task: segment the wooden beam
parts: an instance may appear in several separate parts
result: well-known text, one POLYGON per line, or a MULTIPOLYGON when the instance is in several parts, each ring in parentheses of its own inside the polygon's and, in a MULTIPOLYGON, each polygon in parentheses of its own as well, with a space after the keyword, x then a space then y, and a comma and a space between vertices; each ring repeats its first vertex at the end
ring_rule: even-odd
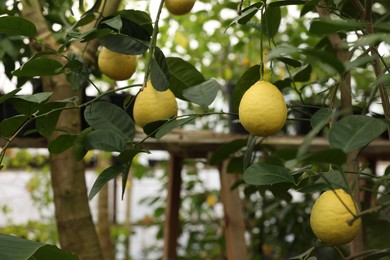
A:
POLYGON ((177 259, 177 241, 179 234, 180 223, 179 222, 179 211, 181 202, 180 193, 182 180, 181 176, 182 164, 182 157, 178 156, 174 154, 170 154, 168 169, 168 176, 167 199, 166 208, 165 212, 164 235, 164 239, 163 260, 172 260, 177 259))
POLYGON ((221 186, 221 199, 223 204, 225 225, 224 227, 225 231, 225 235, 227 252, 227 259, 232 260, 248 260, 247 247, 245 241, 245 223, 243 214, 241 201, 238 189, 231 189, 232 186, 238 179, 236 174, 229 173, 227 169, 229 161, 225 161, 222 165, 220 172, 221 186))

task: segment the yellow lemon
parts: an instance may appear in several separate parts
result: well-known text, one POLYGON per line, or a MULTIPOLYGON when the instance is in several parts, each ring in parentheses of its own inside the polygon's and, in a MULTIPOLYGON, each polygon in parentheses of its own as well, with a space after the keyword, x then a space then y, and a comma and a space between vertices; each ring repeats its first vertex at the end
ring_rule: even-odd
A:
POLYGON ((178 111, 177 101, 172 91, 168 89, 168 90, 160 92, 155 89, 149 81, 144 89, 137 94, 134 104, 133 113, 135 123, 141 127, 143 127, 148 124, 152 122, 169 118, 176 115, 178 111))
POLYGON ((334 190, 329 190, 323 193, 315 202, 312 209, 310 219, 310 224, 313 231, 316 236, 325 243, 335 246, 343 245, 352 241, 357 235, 361 226, 361 222, 360 218, 356 219, 351 226, 348 223, 358 211, 355 203, 351 196, 342 189, 338 189, 334 190))
POLYGON ((239 119, 244 128, 250 133, 255 136, 268 136, 276 133, 284 126, 287 116, 287 107, 283 95, 276 86, 264 80, 260 80, 250 87, 244 94, 239 105, 239 119))
POLYGON ((211 207, 214 207, 215 206, 217 202, 217 198, 215 194, 211 193, 209 193, 206 198, 206 200, 207 204, 211 207))
POLYGON ((178 15, 183 15, 189 13, 192 9, 196 1, 197 0, 166 0, 165 3, 167 9, 171 14, 178 15))
POLYGON ((128 55, 120 53, 114 52, 103 46, 99 53, 98 60, 98 65, 101 72, 107 76, 114 80, 126 80, 130 78, 134 73, 136 69, 137 63, 137 57, 134 55, 128 55))

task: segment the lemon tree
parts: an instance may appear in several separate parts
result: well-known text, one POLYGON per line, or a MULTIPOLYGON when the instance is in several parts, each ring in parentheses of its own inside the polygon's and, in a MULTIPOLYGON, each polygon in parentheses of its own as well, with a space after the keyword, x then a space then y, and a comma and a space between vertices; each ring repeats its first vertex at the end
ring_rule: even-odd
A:
MULTIPOLYGON (((47 12, 48 26, 44 26, 31 15, 40 11, 23 13, 34 5, 25 5, 22 10, 18 1, 9 1, 1 8, 6 15, 0 17, 1 56, 7 77, 17 82, 18 88, 1 97, 1 103, 11 102, 16 113, 0 121, 0 134, 5 143, 1 151, 1 160, 21 130, 32 124, 34 129, 23 132, 27 135, 34 132, 48 139, 50 152, 54 155, 64 153, 70 165, 76 165, 91 148, 118 154, 118 162, 102 171, 90 191, 89 198, 93 198, 107 182, 119 176, 125 186, 132 163, 138 153, 150 153, 135 142, 136 124, 143 127, 162 119, 163 123, 142 139, 159 138, 176 128, 210 116, 209 120, 227 125, 227 118, 237 118, 247 132, 239 139, 218 148, 209 162, 217 166, 226 159, 232 160, 228 169, 243 175, 233 188, 242 188, 250 246, 253 257, 285 258, 297 254, 297 258, 322 257, 326 247, 347 247, 351 244, 348 257, 389 255, 390 249, 386 235, 390 225, 384 210, 389 206, 388 181, 389 170, 382 172, 359 163, 361 156, 389 127, 390 107, 388 97, 389 74, 388 53, 381 49, 388 44, 388 2, 335 1, 199 1, 200 13, 193 12, 194 1, 160 1, 155 18, 150 17, 149 10, 127 9, 101 16, 100 1, 86 11, 78 21, 69 15, 69 0, 59 7, 46 0, 47 12), (94 66, 99 66, 101 72, 116 80, 124 80, 137 72, 139 82, 104 92, 93 80, 101 80, 94 66), (21 96, 17 95, 27 81, 33 82, 39 78, 46 91, 21 96), (109 57, 121 57, 120 61, 92 64, 96 50, 89 47, 103 45, 99 59, 103 60, 106 48, 109 57), (91 100, 83 100, 82 92, 89 83, 99 94, 91 100), (119 105, 113 104, 112 93, 123 90, 127 96, 119 105), (212 107, 215 96, 227 94, 222 100, 230 102, 220 107, 212 107), (176 98, 186 103, 185 114, 177 116, 176 98), (297 124, 304 122, 310 130, 303 136, 297 136, 297 124), (136 87, 144 90, 135 98, 125 91, 136 87), (365 193, 366 201, 353 201, 349 194, 356 198, 359 192, 365 193), (83 110, 84 129, 78 127, 79 109, 83 110), (343 224, 348 221, 355 216, 356 220, 349 227, 343 224), (364 230, 366 245, 358 231, 360 227, 364 230), (160 16, 165 7, 173 15, 160 16), (268 144, 269 139, 279 144, 276 148, 268 144), (290 20, 293 9, 300 14, 290 20), (55 29, 65 19, 60 30, 55 29), (322 193, 321 197, 315 202, 316 195, 322 193), (333 219, 338 214, 343 219, 333 219), (317 143, 327 144, 318 148, 317 143)), ((61 192, 61 183, 54 189, 61 192)), ((377 158, 368 158, 375 163, 377 158)))

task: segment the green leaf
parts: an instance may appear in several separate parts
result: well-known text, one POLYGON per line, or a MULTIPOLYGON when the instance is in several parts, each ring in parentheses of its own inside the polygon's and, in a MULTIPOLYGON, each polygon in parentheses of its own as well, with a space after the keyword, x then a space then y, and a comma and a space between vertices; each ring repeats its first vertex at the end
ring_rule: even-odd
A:
POLYGON ((121 152, 127 149, 126 135, 122 134, 117 131, 114 131, 110 129, 106 128, 107 129, 98 129, 94 130, 86 135, 85 140, 85 145, 88 150, 94 149, 101 150, 109 152, 121 152))
POLYGON ((252 162, 253 160, 253 152, 254 154, 257 138, 256 136, 250 134, 247 141, 247 144, 243 160, 243 167, 244 171, 247 169, 252 162))
POLYGON ((327 64, 340 74, 343 74, 345 70, 344 64, 338 59, 332 55, 328 55, 330 54, 328 52, 316 49, 308 48, 307 48, 299 50, 304 54, 318 59, 322 62, 327 64))
POLYGON ((107 182, 113 179, 119 175, 123 173, 126 168, 126 165, 119 165, 115 166, 112 166, 108 168, 107 168, 101 172, 95 181, 90 191, 88 196, 89 200, 92 200, 96 194, 100 191, 107 182))
POLYGON ((312 69, 312 68, 311 64, 307 64, 304 66, 293 75, 293 80, 296 82, 305 82, 309 80, 310 80, 312 69))
POLYGON ((353 150, 363 148, 379 136, 387 129, 388 125, 382 120, 366 116, 358 115, 352 115, 343 118, 339 121, 330 129, 329 136, 329 143, 331 147, 341 149, 347 153, 353 150))
POLYGON ((197 118, 197 115, 191 115, 193 116, 188 116, 184 118, 173 120, 169 122, 168 122, 162 126, 160 128, 155 135, 155 138, 159 140, 160 139, 164 136, 170 132, 174 129, 182 126, 192 121, 197 118))
POLYGON ((149 14, 146 12, 138 10, 122 10, 118 12, 124 19, 129 20, 135 23, 143 28, 150 35, 152 35, 153 29, 153 22, 149 14))
POLYGON ((50 102, 45 104, 39 108, 39 112, 36 119, 35 124, 36 122, 36 127, 39 133, 40 134, 45 137, 49 137, 53 132, 55 129, 60 115, 62 111, 60 110, 54 111, 54 110, 64 108, 66 104, 67 103, 61 102, 50 102), (47 113, 51 111, 55 112, 47 113), (42 115, 45 114, 47 115, 42 115))
POLYGON ((209 163, 212 165, 216 165, 227 159, 228 157, 245 147, 247 143, 247 139, 238 139, 229 142, 216 149, 212 154, 209 163))
POLYGON ((344 164, 345 163, 347 158, 346 153, 339 149, 333 148, 329 148, 331 149, 327 149, 316 152, 309 153, 300 158, 303 161, 307 163, 323 163, 336 165, 340 166, 344 164))
POLYGON ((168 65, 169 71, 169 87, 176 97, 183 100, 186 100, 183 95, 183 91, 188 88, 193 86, 198 85, 205 81, 204 76, 191 64, 178 57, 168 57, 166 60, 168 65))
POLYGON ((313 128, 314 128, 319 124, 325 120, 325 121, 329 121, 329 120, 332 116, 333 113, 331 109, 325 108, 321 108, 314 113, 310 119, 310 123, 312 127, 313 128))
POLYGON ((262 163, 255 163, 250 166, 245 170, 243 178, 246 183, 253 185, 270 185, 278 183, 290 183, 295 184, 294 179, 292 175, 287 168, 278 165, 274 165, 262 163))
POLYGON ((287 65, 291 66, 295 68, 302 66, 302 63, 300 61, 296 60, 286 57, 277 57, 274 59, 276 59, 282 62, 287 65))
POLYGON ((102 24, 108 25, 110 27, 118 31, 120 31, 123 25, 121 16, 119 15, 103 20, 101 23, 102 24))
POLYGON ((28 20, 22 17, 18 16, 3 16, 1 17, 0 18, 0 33, 2 33, 12 35, 19 35, 33 38, 37 34, 37 30, 34 24, 28 20))
POLYGON ((99 101, 90 105, 85 109, 84 114, 85 119, 89 125, 95 129, 109 129, 116 132, 120 135, 126 136, 126 141, 129 142, 133 140, 135 135, 135 126, 133 121, 129 115, 126 111, 119 107, 113 104, 108 102, 99 101))
POLYGON ((348 190, 348 188, 344 178, 343 177, 341 172, 337 171, 329 171, 331 172, 323 173, 322 175, 315 183, 316 186, 317 184, 317 191, 322 191, 330 189, 335 189, 342 188, 348 190))
POLYGON ((0 234, 0 259, 8 260, 31 259, 47 259, 70 260, 77 260, 77 256, 60 249, 55 246, 51 245, 44 244, 33 241, 4 234, 0 234))
POLYGON ((311 117, 313 118, 314 117, 315 119, 312 124, 313 125, 313 129, 307 134, 298 150, 297 157, 298 158, 302 158, 306 153, 313 139, 329 122, 333 115, 333 113, 329 113, 327 116, 323 116, 323 111, 319 110, 311 117))
POLYGON ((168 89, 169 87, 169 71, 166 59, 163 53, 160 49, 156 47, 155 50, 154 54, 154 58, 152 59, 151 76, 151 81, 154 88, 159 91, 164 91, 168 89))
POLYGON ((145 53, 148 49, 150 44, 146 41, 145 41, 124 35, 120 34, 109 34, 99 38, 99 40, 100 44, 106 47, 112 51, 125 54, 136 55, 141 55, 145 53))
POLYGON ((278 6, 278 7, 282 6, 293 5, 302 5, 306 3, 308 1, 304 0, 286 0, 282 1, 279 1, 271 2, 270 1, 269 6, 274 7, 278 6))
POLYGON ((25 77, 46 76, 50 76, 55 75, 61 73, 61 69, 64 65, 54 59, 46 58, 38 58, 36 59, 31 59, 22 65, 20 69, 15 70, 12 74, 12 75, 19 77, 25 77))
POLYGON ((219 90, 220 86, 218 82, 214 79, 210 79, 210 80, 204 82, 198 85, 188 88, 183 91, 183 96, 190 102, 196 103, 197 104, 206 109, 215 99, 219 90))
POLYGON ((0 135, 3 137, 10 137, 15 134, 16 131, 28 120, 28 116, 22 115, 15 115, 17 116, 10 117, 5 119, 0 122, 0 135))
POLYGON ((364 56, 359 57, 352 61, 348 61, 344 63, 346 71, 348 71, 354 68, 359 68, 371 63, 375 60, 375 56, 368 55, 364 55, 364 56))
POLYGON ((309 30, 309 32, 314 34, 321 35, 325 35, 340 32, 347 32, 352 31, 363 30, 366 26, 366 24, 361 22, 349 19, 350 20, 344 19, 321 19, 317 20, 314 20, 311 24, 309 30))
POLYGON ((236 113, 238 112, 238 108, 242 97, 246 91, 247 90, 260 79, 260 65, 255 65, 244 72, 244 73, 239 79, 234 89, 233 89, 231 101, 232 108, 232 112, 236 113))
POLYGON ((277 33, 280 25, 281 19, 281 11, 279 6, 273 6, 269 5, 265 10, 264 15, 263 15, 261 20, 262 32, 264 34, 269 38, 273 38, 277 33))
POLYGON ((251 20, 254 15, 258 12, 260 8, 263 4, 262 2, 259 2, 255 3, 242 10, 242 11, 241 15, 236 18, 228 27, 235 23, 241 24, 245 24, 251 20))
POLYGON ((42 93, 38 93, 31 95, 24 95, 14 96, 12 99, 12 104, 15 109, 18 113, 30 116, 37 112, 41 106, 41 104, 42 104, 46 103, 51 96, 53 94, 50 92, 40 92, 42 93))
POLYGON ((385 87, 390 85, 390 74, 384 74, 382 75, 377 78, 376 79, 373 83, 373 87, 380 85, 386 86, 385 87))
POLYGON ((55 139, 49 142, 48 147, 49 152, 52 154, 59 154, 63 152, 72 147, 77 137, 77 135, 60 135, 55 139))
POLYGON ((5 101, 10 99, 14 97, 22 88, 17 88, 8 93, 4 95, 0 96, 0 104, 5 102, 5 101))

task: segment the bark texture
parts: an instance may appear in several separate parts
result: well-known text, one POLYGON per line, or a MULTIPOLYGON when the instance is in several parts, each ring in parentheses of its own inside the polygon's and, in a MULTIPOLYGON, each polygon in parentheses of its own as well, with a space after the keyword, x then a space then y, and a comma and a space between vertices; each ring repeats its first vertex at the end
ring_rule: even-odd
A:
MULTIPOLYGON (((68 251, 76 253, 80 259, 92 259, 96 260, 103 259, 98 237, 89 206, 85 177, 85 169, 82 161, 76 161, 73 156, 72 149, 68 150, 60 154, 50 156, 51 176, 52 186, 54 194, 55 212, 60 243, 62 248, 68 251)), ((33 48, 37 51, 46 49, 44 48, 57 50, 59 46, 52 34, 47 24, 43 15, 39 0, 22 0, 22 15, 29 20, 34 23, 37 28, 37 39, 43 43, 44 47, 32 42, 33 48)), ((76 96, 81 98, 81 91, 72 91, 71 87, 64 74, 42 78, 44 91, 53 92, 52 100, 58 100, 76 96)), ((69 133, 76 134, 80 132, 81 126, 80 110, 64 110, 61 114, 57 124, 57 129, 62 129, 69 133)), ((97 45, 96 41, 89 44, 75 44, 76 48, 84 50, 80 54, 87 53, 91 54, 96 53, 97 45)), ((111 7, 106 9, 111 12, 118 8, 120 1, 104 1, 111 7)), ((48 139, 52 140, 62 133, 57 131, 48 139)), ((93 60, 87 60, 92 65, 93 60)), ((105 11, 102 15, 109 15, 105 11)), ((96 55, 89 55, 93 57, 96 55)))

